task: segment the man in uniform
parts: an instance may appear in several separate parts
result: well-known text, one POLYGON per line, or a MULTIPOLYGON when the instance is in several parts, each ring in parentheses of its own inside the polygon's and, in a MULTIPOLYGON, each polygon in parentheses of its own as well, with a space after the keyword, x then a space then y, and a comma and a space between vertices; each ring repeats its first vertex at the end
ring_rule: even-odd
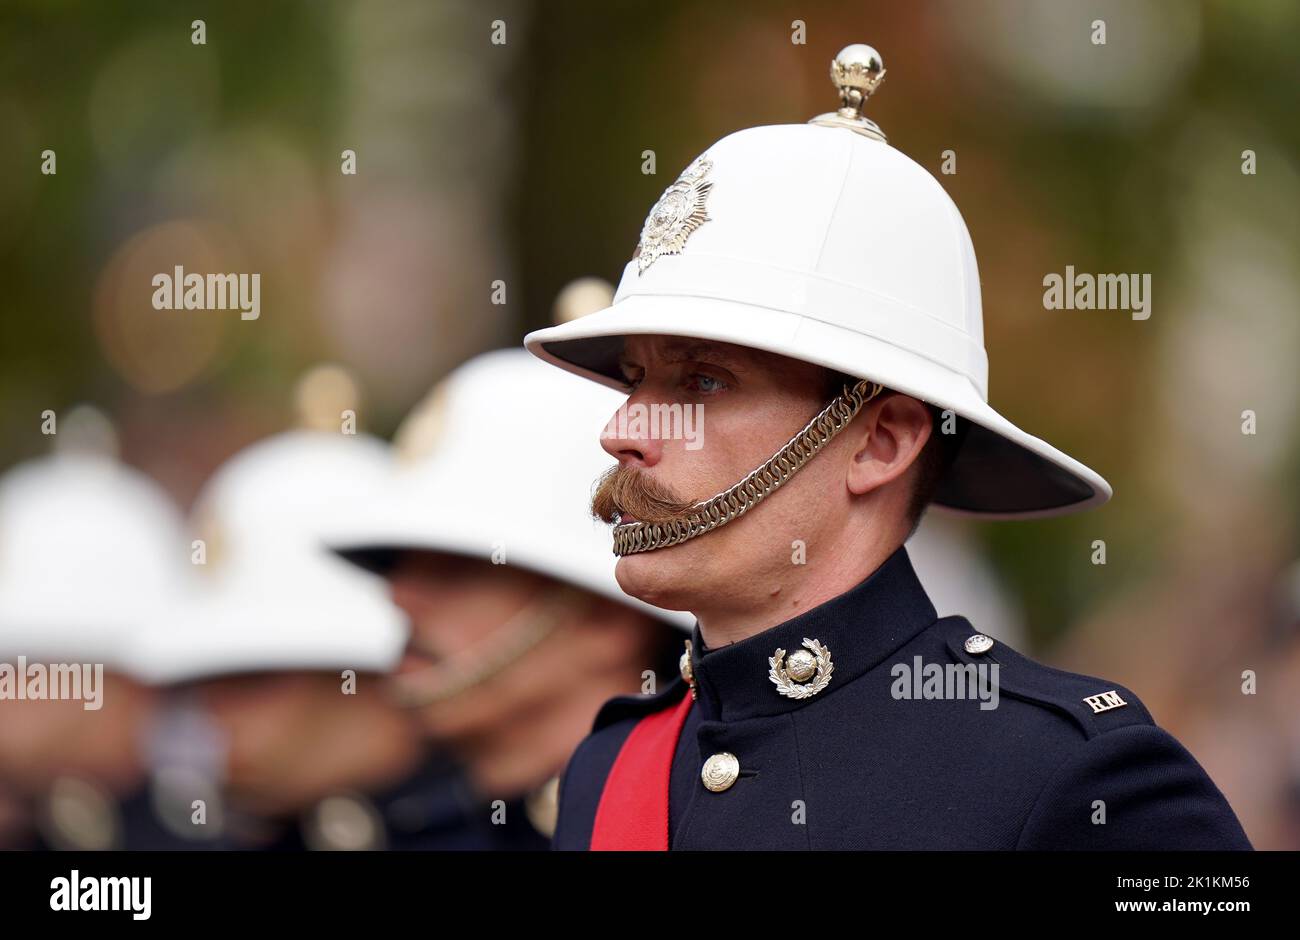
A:
POLYGON ((755 127, 726 136, 694 160, 651 209, 612 306, 578 321, 529 334, 525 345, 545 361, 628 392, 628 405, 703 406, 706 447, 693 449, 632 430, 603 442, 619 465, 601 481, 592 509, 613 524, 618 583, 632 596, 697 617, 678 681, 655 696, 621 697, 607 703, 562 777, 557 849, 1246 849, 1250 845, 1224 797, 1188 752, 1155 722, 1133 692, 1107 681, 1053 670, 1029 660, 961 616, 938 617, 902 546, 929 503, 985 518, 1045 517, 1097 507, 1112 494, 1103 477, 1007 420, 989 406, 978 277, 971 240, 955 205, 930 175, 891 146, 861 108, 885 75, 878 53, 858 44, 844 49, 831 65, 842 106, 805 124, 755 127))
POLYGON ((0 848, 95 850, 185 848, 187 843, 170 834, 155 815, 149 798, 147 763, 140 744, 153 720, 157 697, 133 677, 132 641, 162 606, 182 591, 188 574, 180 511, 157 483, 117 459, 115 435, 106 417, 90 407, 80 405, 61 418, 54 453, 21 463, 0 477, 0 803, 10 803, 9 824, 0 828, 0 848))
POLYGON ((165 708, 148 743, 157 806, 168 827, 197 846, 269 849, 364 849, 425 847, 436 827, 427 819, 452 776, 424 749, 406 713, 386 697, 383 677, 396 663, 407 634, 399 611, 388 602, 380 583, 336 559, 318 540, 321 528, 351 501, 368 499, 387 483, 389 447, 372 436, 327 429, 323 413, 319 425, 271 436, 244 449, 222 465, 201 491, 191 518, 194 566, 203 582, 139 635, 132 659, 138 676, 166 693, 165 708))

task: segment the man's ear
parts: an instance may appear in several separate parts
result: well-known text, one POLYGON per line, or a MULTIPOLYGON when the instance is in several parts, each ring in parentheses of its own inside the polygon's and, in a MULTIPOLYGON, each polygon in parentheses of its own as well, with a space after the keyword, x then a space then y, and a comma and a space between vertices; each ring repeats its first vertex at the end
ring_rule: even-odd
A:
POLYGON ((866 423, 860 430, 856 448, 849 466, 847 483, 852 494, 863 495, 889 483, 901 476, 914 464, 932 433, 932 422, 929 408, 918 399, 892 391, 869 405, 863 414, 866 423))

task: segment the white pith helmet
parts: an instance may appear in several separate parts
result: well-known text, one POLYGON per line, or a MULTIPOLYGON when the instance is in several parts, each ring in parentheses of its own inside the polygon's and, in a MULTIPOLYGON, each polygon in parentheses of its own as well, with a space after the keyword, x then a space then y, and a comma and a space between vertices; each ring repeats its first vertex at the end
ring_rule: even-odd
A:
POLYGON ((147 627, 159 610, 182 592, 189 572, 180 511, 156 482, 105 454, 66 452, 27 461, 8 471, 0 481, 0 660, 24 656, 31 662, 100 663, 112 669, 131 671, 132 636, 147 627))
POLYGON ((191 539, 202 540, 205 563, 196 567, 200 587, 141 636, 135 659, 139 675, 148 681, 168 684, 232 674, 279 671, 391 671, 407 640, 407 624, 379 579, 342 562, 321 542, 321 534, 354 504, 371 500, 386 484, 390 470, 388 446, 373 436, 321 430, 294 430, 252 444, 222 465, 201 492, 191 517, 191 539))
POLYGON ((390 487, 371 505, 357 503, 355 518, 335 528, 327 541, 344 557, 372 570, 383 570, 400 550, 443 552, 517 566, 618 601, 687 631, 695 624, 692 615, 652 607, 623 593, 614 577, 615 564, 608 527, 591 516, 590 502, 594 480, 615 464, 599 445, 598 433, 623 402, 622 396, 606 388, 575 382, 516 348, 482 354, 457 368, 413 411, 397 434, 394 448, 398 467, 390 487))
POLYGON ((934 504, 954 512, 992 519, 1063 515, 1103 504, 1112 490, 1099 474, 1010 422, 988 405, 988 370, 976 260, 968 231, 952 199, 927 171, 887 143, 878 127, 859 112, 885 74, 879 56, 871 47, 856 45, 845 48, 831 65, 844 107, 804 124, 759 126, 729 134, 697 157, 649 211, 634 257, 625 267, 612 306, 574 322, 532 332, 525 339, 526 349, 548 362, 611 387, 624 388, 618 361, 625 336, 658 334, 731 343, 795 358, 877 383, 951 411, 970 423, 961 450, 937 489, 934 504))

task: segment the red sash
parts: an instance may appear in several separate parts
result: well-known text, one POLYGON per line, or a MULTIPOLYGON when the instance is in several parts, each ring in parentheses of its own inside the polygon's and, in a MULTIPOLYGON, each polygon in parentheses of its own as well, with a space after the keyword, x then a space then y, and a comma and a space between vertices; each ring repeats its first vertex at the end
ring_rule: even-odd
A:
POLYGON ((677 706, 648 715, 636 724, 623 744, 606 780, 596 813, 590 847, 594 851, 667 851, 669 835, 669 787, 673 758, 682 726, 692 703, 689 690, 677 706))

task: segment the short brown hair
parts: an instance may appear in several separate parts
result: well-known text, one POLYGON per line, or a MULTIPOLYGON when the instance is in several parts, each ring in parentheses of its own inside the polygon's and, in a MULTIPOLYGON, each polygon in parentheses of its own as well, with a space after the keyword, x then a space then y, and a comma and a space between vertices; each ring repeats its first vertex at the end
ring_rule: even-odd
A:
MULTIPOLYGON (((969 426, 965 420, 954 414, 954 429, 952 433, 942 433, 942 427, 946 410, 922 400, 931 415, 931 434, 915 460, 916 469, 914 486, 908 505, 906 517, 909 528, 909 538, 916 530, 926 509, 932 502, 944 477, 956 459, 969 426)), ((850 388, 860 380, 834 370, 827 370, 825 392, 827 400, 842 393, 846 387, 850 388)), ((900 393, 888 388, 882 388, 881 397, 900 393)))

